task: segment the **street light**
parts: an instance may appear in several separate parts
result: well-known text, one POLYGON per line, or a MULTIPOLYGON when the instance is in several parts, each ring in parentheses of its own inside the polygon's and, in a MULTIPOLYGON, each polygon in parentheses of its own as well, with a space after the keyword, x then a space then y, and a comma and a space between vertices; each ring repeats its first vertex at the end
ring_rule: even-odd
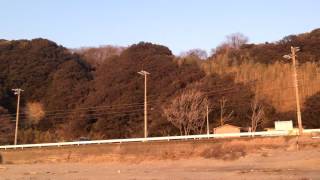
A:
POLYGON ((147 129, 147 75, 151 74, 150 73, 146 71, 142 70, 137 73, 144 76, 145 85, 144 88, 144 138, 147 138, 148 134, 147 129))
POLYGON ((17 94, 17 104, 16 117, 16 121, 15 134, 14 145, 17 145, 18 127, 19 119, 19 112, 20 100, 20 96, 21 92, 25 91, 24 90, 17 88, 16 89, 12 89, 12 91, 13 91, 16 96, 17 94))
POLYGON ((300 49, 299 47, 295 47, 291 46, 291 54, 286 55, 282 56, 287 59, 292 59, 293 79, 293 81, 295 89, 296 102, 297 110, 297 117, 299 129, 299 135, 302 135, 303 131, 302 126, 301 112, 300 108, 300 104, 299 91, 298 87, 297 70, 296 53, 296 52, 300 51, 300 49))

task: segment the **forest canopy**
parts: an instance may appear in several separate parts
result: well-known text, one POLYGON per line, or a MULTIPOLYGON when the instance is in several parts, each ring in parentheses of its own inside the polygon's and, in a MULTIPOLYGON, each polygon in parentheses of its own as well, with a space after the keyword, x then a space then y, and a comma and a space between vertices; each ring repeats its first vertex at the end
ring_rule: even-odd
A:
MULTIPOLYGON (((174 107, 172 103, 177 101, 181 95, 188 93, 192 89, 193 93, 206 97, 204 104, 210 106, 209 119, 210 127, 216 127, 225 121, 231 124, 243 127, 248 127, 252 124, 253 102, 263 108, 263 122, 259 124, 258 130, 273 126, 273 121, 280 120, 291 120, 295 122, 294 93, 292 88, 291 65, 283 60, 282 56, 289 53, 290 46, 299 46, 301 50, 298 55, 301 94, 303 109, 303 119, 307 128, 319 128, 319 123, 316 117, 319 108, 320 76, 319 62, 320 58, 320 28, 307 33, 287 36, 277 42, 258 44, 248 44, 248 38, 238 33, 228 36, 225 42, 215 48, 212 55, 208 57, 205 51, 198 49, 189 50, 179 56, 173 55, 170 49, 162 45, 142 42, 126 47, 105 46, 97 48, 67 49, 49 40, 44 39, 0 41, 0 143, 12 143, 16 104, 16 97, 10 89, 15 88, 20 88, 24 90, 21 96, 21 119, 19 139, 19 143, 48 142, 76 139, 83 136, 96 139, 143 137, 143 116, 144 78, 136 72, 144 70, 149 72, 148 79, 148 130, 150 136, 176 135, 180 134, 179 126, 173 124, 174 119, 168 120, 168 114, 174 110, 164 112, 165 107, 174 107)), ((202 133, 203 118, 197 125, 197 128, 187 133, 202 133)), ((204 113, 203 108, 197 108, 201 110, 200 116, 204 113)), ((183 107, 177 102, 177 107, 183 107)))

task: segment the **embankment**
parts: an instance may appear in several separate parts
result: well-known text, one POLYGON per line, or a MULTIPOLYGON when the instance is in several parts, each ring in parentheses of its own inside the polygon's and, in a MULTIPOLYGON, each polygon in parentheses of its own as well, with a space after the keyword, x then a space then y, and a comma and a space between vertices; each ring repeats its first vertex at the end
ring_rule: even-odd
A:
POLYGON ((306 136, 298 139, 297 137, 274 137, 219 139, 180 141, 149 142, 137 143, 108 144, 92 145, 70 146, 62 147, 40 148, 36 148, 9 150, 0 150, 1 160, 3 164, 22 164, 45 163, 74 162, 123 162, 138 163, 143 161, 166 160, 172 160, 196 158, 211 158, 223 160, 234 160, 245 156, 251 153, 262 153, 267 150, 280 149, 287 151, 296 151, 308 148, 320 148, 320 139, 317 139, 306 136))

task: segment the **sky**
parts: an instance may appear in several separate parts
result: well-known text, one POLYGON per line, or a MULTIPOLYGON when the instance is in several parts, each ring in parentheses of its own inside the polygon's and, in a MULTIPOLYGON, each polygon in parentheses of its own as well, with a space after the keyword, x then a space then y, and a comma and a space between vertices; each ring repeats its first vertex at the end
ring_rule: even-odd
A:
POLYGON ((288 35, 308 32, 316 28, 320 28, 320 0, 215 0, 24 0, 0 0, 0 38, 9 40, 20 39, 46 38, 66 47, 72 48, 107 45, 127 46, 142 41, 150 42, 167 46, 176 54, 195 48, 203 49, 209 52, 224 41, 227 35, 239 32, 247 36, 252 43, 274 42, 288 35))

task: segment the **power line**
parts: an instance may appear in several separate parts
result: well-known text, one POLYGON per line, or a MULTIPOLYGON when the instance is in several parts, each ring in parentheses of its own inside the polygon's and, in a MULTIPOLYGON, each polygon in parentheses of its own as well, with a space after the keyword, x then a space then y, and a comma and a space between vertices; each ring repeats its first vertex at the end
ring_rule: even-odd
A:
MULTIPOLYGON (((143 113, 143 109, 138 109, 136 110, 120 112, 105 113, 89 114, 84 114, 86 119, 97 119, 95 117, 105 116, 107 115, 113 117, 114 117, 115 114, 117 118, 122 116, 136 114, 140 112, 141 114, 143 113), (92 116, 94 116, 93 117, 89 117, 92 116)), ((248 103, 237 103, 229 104, 226 106, 224 107, 241 107, 250 105, 250 102, 246 102, 248 103)), ((64 116, 59 115, 61 116, 55 116, 49 117, 55 119, 61 119, 69 117, 67 116, 68 115, 64 116)), ((293 97, 292 99, 288 99, 281 102, 291 102, 296 100, 293 97)), ((217 108, 211 107, 208 109, 219 109, 217 108)), ((22 118, 22 120, 27 120, 27 118, 22 118)))
MULTIPOLYGON (((116 111, 112 110, 110 111, 102 112, 104 110, 100 110, 90 111, 91 112, 96 112, 96 113, 88 113, 85 111, 68 112, 60 113, 49 114, 45 114, 45 117, 50 118, 61 117, 65 117, 79 114, 82 115, 92 116, 93 115, 99 115, 103 114, 104 115, 121 114, 131 112, 136 112, 143 111, 144 108, 142 107, 136 107, 138 108, 131 109, 127 110, 129 109, 124 110, 119 109, 116 111), (80 113, 84 113, 85 114, 80 114, 80 113), (99 111, 101 112, 97 112, 95 111, 99 111)), ((151 105, 149 109, 151 110, 155 107, 156 103, 150 103, 150 105, 151 105)), ((26 120, 27 119, 28 119, 25 115, 22 119, 26 120)), ((10 116, 9 118, 11 118, 10 116)))
MULTIPOLYGON (((71 115, 82 115, 80 114, 84 113, 88 115, 101 114, 101 113, 108 114, 112 114, 123 113, 135 111, 143 110, 143 108, 137 108, 129 110, 113 111, 98 112, 94 113, 87 113, 86 111, 76 112, 71 112, 61 113, 49 114, 45 114, 46 117, 50 117, 61 116, 66 115, 64 116, 71 115)), ((26 116, 23 118, 27 118, 26 116)))
MULTIPOLYGON (((61 112, 63 113, 66 112, 72 112, 76 113, 76 112, 88 110, 89 111, 97 111, 105 109, 109 110, 114 110, 126 108, 132 108, 137 107, 144 106, 143 103, 135 103, 131 104, 127 104, 121 107, 117 105, 118 106, 111 106, 113 105, 105 106, 98 106, 82 108, 78 108, 66 110, 47 111, 45 111, 43 112, 47 115, 53 114, 57 114, 61 112), (56 112, 58 113, 53 113, 56 112)), ((5 115, 0 115, 1 116, 6 116, 16 115, 14 114, 3 114, 5 115)), ((21 115, 26 115, 29 113, 18 113, 21 115)), ((154 100, 152 101, 151 99, 151 102, 155 102, 154 100)), ((154 104, 152 103, 151 103, 149 104, 154 104)))
MULTIPOLYGON (((143 109, 138 109, 140 110, 134 110, 130 111, 120 112, 104 113, 90 114, 83 114, 86 116, 104 116, 108 115, 108 116, 112 115, 110 116, 117 115, 121 115, 123 116, 129 114, 136 114, 140 112, 143 113, 143 109)), ((70 117, 71 119, 71 117, 67 115, 63 116, 59 115, 61 116, 56 115, 58 116, 54 116, 48 117, 46 118, 58 119, 70 117)), ((26 118, 20 118, 23 120, 28 120, 28 118, 24 117, 26 118)), ((80 116, 79 118, 82 118, 83 116, 82 117, 80 116)), ((10 119, 13 120, 15 119, 10 119)))
MULTIPOLYGON (((81 112, 85 112, 85 110, 87 110, 91 112, 105 110, 120 110, 124 108, 128 108, 128 109, 132 108, 136 108, 144 106, 143 103, 133 103, 129 104, 120 104, 104 106, 86 107, 67 110, 46 111, 45 110, 45 115, 50 116, 68 114, 72 114, 81 112), (57 112, 58 113, 53 113, 53 112, 57 112)), ((231 87, 214 91, 206 92, 205 95, 210 97, 216 94, 227 93, 233 93, 238 91, 239 87, 235 86, 237 87, 231 87)), ((277 91, 286 89, 295 88, 292 86, 287 86, 289 87, 275 88, 266 88, 268 89, 262 88, 256 88, 256 90, 259 89, 264 91, 267 92, 277 91)), ((151 100, 151 105, 153 104, 157 104, 157 102, 162 102, 165 100, 151 100)), ((4 115, 0 115, 0 117, 11 117, 16 114, 2 114, 4 115)), ((25 116, 28 114, 26 113, 19 113, 20 115, 25 116)), ((301 87, 306 86, 306 85, 302 85, 298 86, 301 87)), ((126 111, 119 111, 121 113, 126 111)), ((311 85, 309 84, 308 84, 309 87, 311 85)))

